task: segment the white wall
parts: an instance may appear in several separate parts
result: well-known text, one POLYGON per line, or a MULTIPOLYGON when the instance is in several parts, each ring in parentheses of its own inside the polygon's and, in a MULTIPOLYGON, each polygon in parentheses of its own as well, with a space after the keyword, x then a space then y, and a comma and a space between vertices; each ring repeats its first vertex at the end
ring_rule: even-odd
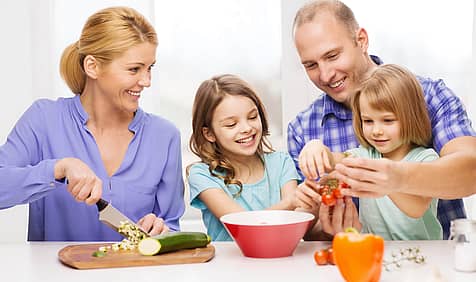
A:
MULTIPOLYGON (((2 88, 0 99, 4 101, 1 104, 0 133, 0 142, 3 143, 8 133, 16 121, 32 100, 33 95, 32 82, 32 72, 30 68, 31 56, 30 48, 32 38, 30 16, 30 8, 29 1, 7 1, 2 3, 2 17, 0 17, 0 34, 2 34, 2 44, 0 44, 0 54, 2 54, 2 66, 0 69, 0 76, 2 88)), ((27 206, 18 206, 10 209, 0 211, 0 224, 2 227, 0 233, 0 239, 4 241, 26 240, 27 206)))

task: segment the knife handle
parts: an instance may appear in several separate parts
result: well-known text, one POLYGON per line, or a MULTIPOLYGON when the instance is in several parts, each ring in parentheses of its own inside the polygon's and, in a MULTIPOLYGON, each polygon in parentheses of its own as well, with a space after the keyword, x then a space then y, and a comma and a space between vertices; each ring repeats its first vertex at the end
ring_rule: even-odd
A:
POLYGON ((105 209, 108 205, 109 203, 101 198, 97 203, 96 201, 97 208, 99 212, 100 212, 105 209))

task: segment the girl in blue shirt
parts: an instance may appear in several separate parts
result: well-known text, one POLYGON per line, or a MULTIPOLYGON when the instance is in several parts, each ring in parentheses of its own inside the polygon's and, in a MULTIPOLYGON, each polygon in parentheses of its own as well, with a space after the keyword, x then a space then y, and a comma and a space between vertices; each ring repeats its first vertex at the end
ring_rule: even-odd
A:
POLYGON ((209 235, 215 240, 233 240, 218 219, 222 216, 229 213, 250 210, 277 209, 286 210, 295 210, 294 195, 297 184, 298 175, 291 159, 287 153, 274 151, 266 138, 269 134, 269 128, 264 107, 254 90, 244 81, 233 75, 219 75, 203 82, 198 89, 193 106, 192 127, 193 131, 190 141, 190 147, 193 153, 199 157, 201 162, 190 165, 188 172, 191 205, 201 210, 203 219, 209 235))

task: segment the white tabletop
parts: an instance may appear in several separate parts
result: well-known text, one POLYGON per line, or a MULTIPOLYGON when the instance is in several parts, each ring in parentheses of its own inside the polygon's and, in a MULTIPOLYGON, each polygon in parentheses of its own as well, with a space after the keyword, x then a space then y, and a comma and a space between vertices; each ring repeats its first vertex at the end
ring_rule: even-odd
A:
MULTIPOLYGON (((179 265, 169 265, 88 270, 76 270, 63 265, 58 259, 57 252, 65 246, 72 242, 42 242, 40 243, 24 243, 0 244, 0 268, 2 280, 7 277, 9 281, 48 281, 52 282, 97 281, 151 281, 156 282, 185 281, 189 282, 198 281, 209 282, 258 281, 262 282, 269 281, 300 281, 304 282, 313 281, 343 281, 336 266, 317 266, 313 259, 313 253, 318 249, 327 247, 330 243, 320 242, 301 242, 292 257, 269 259, 256 259, 244 257, 236 245, 232 242, 214 242, 216 253, 214 258, 206 263, 179 265)), ((392 252, 407 247, 419 247, 427 262, 423 265, 417 265, 413 263, 405 263, 401 269, 388 272, 383 269, 381 281, 416 281, 420 282, 429 281, 476 281, 476 272, 468 273, 458 272, 453 269, 453 247, 450 241, 408 241, 406 242, 387 242, 385 249, 385 258, 389 258, 392 252)))

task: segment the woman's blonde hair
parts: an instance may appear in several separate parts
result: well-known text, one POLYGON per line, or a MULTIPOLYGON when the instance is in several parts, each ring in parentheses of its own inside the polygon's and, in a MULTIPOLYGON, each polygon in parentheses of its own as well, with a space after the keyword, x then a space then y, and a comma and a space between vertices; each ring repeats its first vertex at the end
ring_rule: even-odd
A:
POLYGON ((266 112, 263 104, 258 96, 251 86, 236 75, 226 74, 213 77, 201 83, 197 91, 194 101, 192 113, 192 133, 189 144, 191 151, 200 158, 202 162, 206 163, 209 167, 210 174, 224 180, 225 185, 234 184, 239 185, 239 190, 235 197, 240 195, 242 188, 242 184, 239 180, 235 179, 235 169, 230 161, 225 155, 223 150, 217 142, 211 142, 206 139, 203 133, 203 128, 207 128, 213 132, 212 121, 214 111, 227 95, 247 97, 252 100, 257 107, 262 126, 262 136, 256 154, 262 159, 264 153, 274 151, 271 145, 267 139, 269 135, 269 127, 266 112))
POLYGON ((79 40, 66 47, 62 55, 60 63, 60 75, 74 94, 81 94, 84 89, 86 81, 86 75, 83 68, 83 63, 84 59, 87 55, 91 55, 101 64, 106 65, 129 49, 131 47, 141 43, 147 42, 156 45, 158 44, 157 36, 155 30, 145 17, 135 10, 127 7, 111 7, 99 11, 89 17, 84 26, 79 40))
POLYGON ((365 147, 370 147, 370 145, 364 137, 362 125, 360 102, 360 97, 366 97, 370 107, 375 109, 388 111, 394 113, 400 124, 400 132, 403 144, 411 144, 419 146, 428 146, 432 138, 431 124, 422 88, 415 76, 405 68, 392 64, 380 65, 363 83, 360 89, 353 96, 351 104, 353 113, 353 127, 360 144, 365 147))

